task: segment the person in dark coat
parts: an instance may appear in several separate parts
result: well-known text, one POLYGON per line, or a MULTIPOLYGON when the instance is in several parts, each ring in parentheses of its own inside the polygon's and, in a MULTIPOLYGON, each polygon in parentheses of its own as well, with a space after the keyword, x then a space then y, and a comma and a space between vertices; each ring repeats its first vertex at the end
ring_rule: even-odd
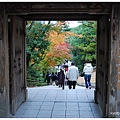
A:
POLYGON ((61 88, 64 89, 64 85, 65 75, 63 70, 61 68, 59 73, 58 71, 58 75, 59 87, 63 87, 61 88))
POLYGON ((48 72, 47 71, 46 78, 47 85, 50 85, 50 73, 48 72))

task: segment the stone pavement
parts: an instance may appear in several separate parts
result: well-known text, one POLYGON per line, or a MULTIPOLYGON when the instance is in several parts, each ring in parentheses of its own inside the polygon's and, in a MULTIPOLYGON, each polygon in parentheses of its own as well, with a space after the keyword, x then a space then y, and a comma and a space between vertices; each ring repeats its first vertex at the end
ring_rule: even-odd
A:
POLYGON ((51 85, 49 86, 29 88, 28 89, 28 100, 21 105, 17 111, 15 115, 11 116, 14 118, 102 118, 100 111, 97 104, 94 103, 94 88, 86 90, 85 91, 85 87, 77 86, 76 85, 76 89, 73 89, 69 90, 67 85, 66 87, 65 85, 65 89, 63 90, 57 86, 53 86, 51 85))

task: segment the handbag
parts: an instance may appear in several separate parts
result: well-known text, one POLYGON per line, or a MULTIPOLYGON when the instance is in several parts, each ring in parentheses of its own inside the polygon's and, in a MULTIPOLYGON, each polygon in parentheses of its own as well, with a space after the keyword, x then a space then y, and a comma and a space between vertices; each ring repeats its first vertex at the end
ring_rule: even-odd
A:
POLYGON ((82 72, 80 76, 83 77, 84 77, 85 72, 82 72))

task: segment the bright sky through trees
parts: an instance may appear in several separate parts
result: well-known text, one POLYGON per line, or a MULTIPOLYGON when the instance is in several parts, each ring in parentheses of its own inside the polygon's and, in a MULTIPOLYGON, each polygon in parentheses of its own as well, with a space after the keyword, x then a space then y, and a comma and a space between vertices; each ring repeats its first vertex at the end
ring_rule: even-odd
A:
POLYGON ((77 22, 79 21, 67 21, 70 27, 70 28, 79 26, 81 24, 77 22))
MULTIPOLYGON (((79 25, 81 24, 77 22, 79 21, 66 21, 70 28, 77 27, 79 25)), ((52 23, 56 23, 58 21, 51 21, 52 23)), ((46 25, 48 22, 49 21, 45 21, 46 25)))

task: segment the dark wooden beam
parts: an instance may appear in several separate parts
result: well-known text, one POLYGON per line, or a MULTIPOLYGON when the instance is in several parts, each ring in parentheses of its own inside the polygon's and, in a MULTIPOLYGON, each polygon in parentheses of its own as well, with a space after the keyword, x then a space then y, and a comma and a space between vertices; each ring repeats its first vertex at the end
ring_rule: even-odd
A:
POLYGON ((57 13, 59 14, 54 14, 50 13, 52 14, 37 14, 23 15, 19 15, 22 19, 27 20, 97 20, 103 15, 96 15, 82 14, 73 14, 75 13, 71 14, 66 13, 68 14, 63 14, 57 13))
POLYGON ((104 3, 96 2, 97 3, 93 2, 84 2, 86 3, 82 2, 28 2, 24 3, 20 2, 21 3, 17 2, 16 3, 12 2, 14 3, 5 3, 6 5, 6 12, 7 14, 11 14, 28 15, 32 14, 47 13, 72 13, 70 12, 75 13, 79 13, 96 14, 109 14, 111 13, 111 9, 112 3, 107 2, 109 3, 102 2, 104 3))

